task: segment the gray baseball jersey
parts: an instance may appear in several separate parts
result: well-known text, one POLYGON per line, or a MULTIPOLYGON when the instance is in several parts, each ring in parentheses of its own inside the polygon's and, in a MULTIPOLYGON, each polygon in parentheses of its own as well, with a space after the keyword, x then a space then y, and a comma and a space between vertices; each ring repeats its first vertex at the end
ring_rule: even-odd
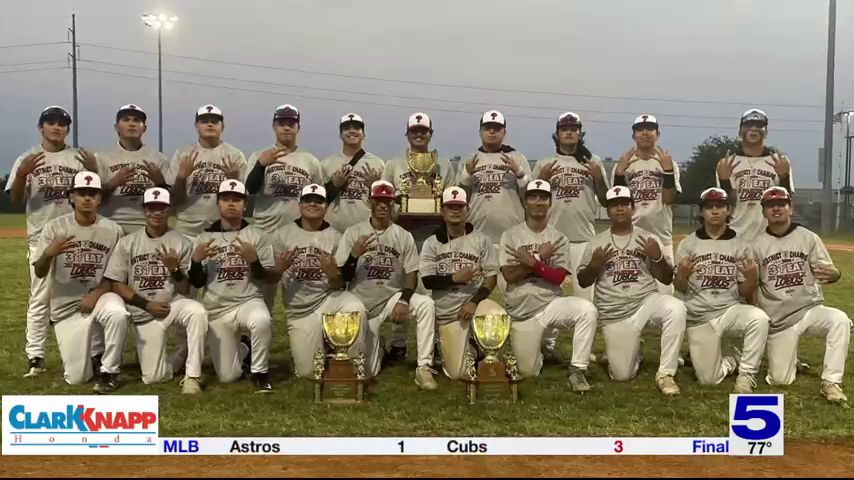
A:
POLYGON ((655 278, 651 275, 651 261, 641 247, 635 242, 642 237, 653 238, 661 245, 660 241, 648 231, 635 227, 630 235, 622 236, 612 235, 610 229, 601 232, 593 237, 585 249, 580 264, 575 270, 576 274, 590 263, 593 251, 598 247, 605 248, 611 244, 613 253, 606 261, 604 270, 596 281, 594 292, 595 303, 599 311, 599 324, 606 325, 623 320, 635 313, 649 294, 657 292, 658 288, 655 278))
POLYGON ((574 156, 555 154, 536 163, 532 173, 532 178, 538 178, 543 166, 555 161, 554 172, 553 176, 546 180, 550 183, 552 190, 552 204, 549 214, 549 223, 563 233, 570 242, 586 242, 595 235, 594 221, 600 205, 596 197, 593 177, 588 172, 588 167, 601 169, 603 178, 607 178, 601 160, 598 156, 593 155, 588 165, 581 164, 574 156))
MULTIPOLYGON (((419 266, 416 246, 412 234, 396 224, 392 224, 388 229, 378 234, 378 238, 358 260, 355 278, 350 283, 350 291, 363 301, 370 318, 380 314, 390 298, 405 287, 406 274, 416 272, 419 266)), ((344 266, 356 241, 363 236, 368 236, 376 232, 368 220, 352 226, 344 233, 336 253, 336 260, 339 266, 344 266)))
MULTIPOLYGON (((410 178, 413 182, 415 178, 411 176, 407 158, 409 150, 407 149, 403 154, 386 162, 383 172, 382 179, 391 182, 394 186, 396 190, 400 189, 403 179, 410 178)), ((438 170, 442 180, 442 190, 451 186, 456 185, 457 179, 457 174, 452 164, 445 158, 439 156, 437 159, 438 170)))
POLYGON ((793 224, 788 233, 781 237, 777 237, 766 232, 761 233, 751 243, 759 263, 760 275, 760 284, 758 293, 759 305, 769 316, 771 320, 769 332, 774 333, 787 329, 801 320, 808 309, 824 303, 822 288, 812 273, 819 266, 828 267, 833 266, 833 262, 820 237, 806 228, 793 224))
MULTIPOLYGON (((82 163, 75 158, 80 152, 74 148, 68 147, 59 152, 45 152, 42 166, 34 170, 27 178, 26 211, 27 233, 29 237, 38 235, 46 223, 65 214, 71 213, 73 209, 68 201, 67 191, 72 187, 74 175, 84 169, 82 163)), ((14 163, 5 188, 7 192, 11 191, 12 186, 21 163, 31 153, 44 151, 40 145, 30 149, 17 158, 14 163)))
MULTIPOLYGON (((302 188, 306 185, 312 183, 322 184, 325 180, 319 160, 312 154, 303 150, 298 149, 280 158, 265 169, 263 189, 255 196, 254 211, 254 219, 257 226, 266 232, 271 233, 289 224, 300 217, 299 199, 302 188)), ((262 151, 252 153, 250 157, 247 171, 251 171, 255 166, 262 151)))
POLYGON ((122 169, 128 167, 135 168, 135 173, 125 184, 116 188, 105 202, 102 209, 103 215, 120 224, 126 231, 144 227, 146 223, 142 207, 142 201, 145 190, 155 186, 143 168, 143 161, 157 165, 161 170, 167 183, 171 183, 172 179, 169 162, 166 156, 146 146, 142 146, 138 151, 128 151, 119 144, 112 150, 98 154, 99 173, 103 186, 109 181, 122 169))
MULTIPOLYGON (((632 192, 635 202, 635 208, 633 218, 634 225, 654 234, 663 245, 672 245, 672 207, 663 203, 663 169, 658 159, 654 157, 646 160, 639 159, 631 163, 625 172, 625 179, 632 192)), ((679 166, 674 161, 674 178, 677 192, 681 193, 679 166)), ((613 168, 611 179, 613 184, 616 168, 613 168)), ((633 158, 637 158, 636 154, 633 158)))
POLYGON ((110 256, 123 233, 121 227, 116 223, 99 215, 95 223, 89 226, 79 226, 72 212, 52 220, 44 226, 34 258, 39 259, 54 239, 74 235, 71 249, 55 257, 48 275, 50 294, 50 320, 55 323, 70 318, 78 311, 81 299, 100 284, 110 256))
POLYGON ((682 295, 687 309, 688 326, 694 326, 708 322, 720 316, 731 306, 742 303, 738 288, 738 282, 744 282, 744 278, 738 268, 738 260, 753 255, 747 243, 737 236, 735 231, 729 227, 719 239, 712 239, 706 234, 705 229, 701 228, 681 241, 676 252, 675 260, 676 266, 685 257, 694 256, 695 265, 694 270, 689 277, 688 290, 682 295))
POLYGON ((451 275, 467 267, 480 267, 482 275, 466 285, 455 285, 447 290, 433 290, 432 295, 435 302, 436 320, 440 323, 446 323, 456 320, 459 310, 471 299, 481 286, 484 278, 498 274, 498 260, 493 243, 485 235, 470 230, 463 236, 447 241, 447 232, 443 226, 425 241, 422 247, 419 265, 419 273, 421 277, 437 275, 451 275))
MULTIPOLYGON (((767 163, 773 160, 770 154, 762 157, 749 157, 738 155, 734 158, 737 165, 733 170, 730 180, 733 190, 732 194, 735 198, 735 204, 730 225, 744 241, 749 241, 762 234, 767 226, 767 221, 762 214, 761 196, 765 189, 780 185, 780 179, 773 167, 767 163)), ((790 168, 789 177, 793 192, 794 190, 794 182, 790 168)), ((721 185, 716 170, 716 180, 719 187, 721 185)))
POLYGON ((263 299, 262 289, 263 280, 253 276, 249 265, 239 253, 237 238, 244 242, 252 242, 255 246, 259 260, 265 269, 273 268, 275 264, 272 244, 261 229, 245 223, 239 232, 231 231, 227 232, 219 231, 219 221, 210 228, 201 233, 196 239, 194 246, 213 240, 210 249, 213 255, 201 263, 207 270, 207 278, 202 302, 212 319, 238 307, 253 298, 263 299))
POLYGON ((247 173, 247 162, 242 152, 229 144, 223 143, 213 148, 205 148, 198 144, 177 151, 172 158, 171 169, 176 176, 183 155, 189 155, 196 150, 198 154, 191 174, 186 180, 186 201, 176 208, 176 230, 180 233, 192 237, 199 234, 219 218, 216 199, 219 186, 226 178, 224 168, 226 161, 237 162, 241 165, 239 176, 241 181, 245 181, 247 173))
MULTIPOLYGON (((520 246, 532 254, 536 254, 542 244, 549 242, 556 246, 560 241, 565 245, 546 261, 546 265, 557 268, 562 268, 571 274, 570 249, 566 237, 552 226, 547 226, 543 231, 538 233, 533 231, 523 222, 511 228, 503 233, 500 238, 499 253, 499 263, 501 267, 517 264, 507 252, 507 246, 516 251, 520 246)), ((507 311, 514 321, 525 321, 536 315, 549 303, 555 299, 562 296, 562 290, 559 285, 555 285, 535 276, 531 276, 519 283, 507 285, 505 296, 507 311)))
POLYGON ((296 256, 292 264, 282 277, 283 302, 289 318, 294 319, 305 317, 317 309, 329 295, 331 290, 328 278, 321 267, 320 255, 324 254, 334 256, 342 235, 325 222, 321 230, 313 232, 306 231, 300 225, 300 220, 292 222, 276 232, 273 237, 275 253, 296 249, 296 256))
MULTIPOLYGON (((370 185, 367 184, 363 170, 367 167, 383 172, 385 163, 380 158, 370 153, 366 153, 355 165, 353 171, 347 183, 330 205, 325 218, 339 232, 345 232, 349 227, 366 220, 370 217, 370 208, 368 202, 370 185)), ((343 165, 349 163, 352 157, 347 156, 340 152, 325 159, 322 163, 324 182, 330 180, 335 172, 343 165)))
MULTIPOLYGON (((460 164, 459 184, 470 191, 469 201, 470 209, 469 221, 474 225, 476 231, 483 233, 494 242, 498 241, 504 232, 524 221, 525 217, 523 204, 524 190, 527 184, 518 179, 502 159, 502 153, 487 153, 480 151, 476 153, 479 160, 472 175, 469 175, 464 163, 460 164)), ((530 166, 526 158, 519 152, 513 151, 506 154, 519 160, 522 170, 531 178, 530 166)))
MULTIPOLYGON (((169 230, 159 238, 151 238, 143 228, 121 238, 108 262, 104 277, 114 281, 125 283, 145 300, 152 302, 168 303, 181 296, 176 290, 176 286, 169 271, 158 258, 157 251, 163 248, 174 250, 178 254, 180 269, 187 275, 193 251, 193 244, 189 239, 173 230, 169 230)), ((133 322, 139 323, 149 321, 154 318, 147 312, 131 304, 127 306, 133 322)))

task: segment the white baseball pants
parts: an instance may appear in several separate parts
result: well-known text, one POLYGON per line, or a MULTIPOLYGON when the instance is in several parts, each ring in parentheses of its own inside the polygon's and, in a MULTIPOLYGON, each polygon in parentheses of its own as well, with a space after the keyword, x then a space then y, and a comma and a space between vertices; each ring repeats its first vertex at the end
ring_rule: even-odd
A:
POLYGON ((196 378, 200 378, 205 346, 205 340, 208 330, 208 315, 201 303, 190 299, 180 298, 170 302, 170 312, 164 319, 156 319, 143 323, 134 323, 133 327, 136 333, 136 347, 142 375, 142 381, 146 384, 164 382, 172 379, 174 373, 172 365, 168 360, 167 355, 168 332, 172 325, 177 325, 179 329, 185 332, 187 356, 185 367, 185 376, 196 378))
POLYGON ((28 302, 26 317, 26 341, 25 352, 28 358, 40 357, 45 360, 46 356, 45 344, 48 336, 50 323, 49 300, 49 276, 42 278, 36 277, 32 263, 38 260, 35 256, 39 240, 38 236, 31 236, 27 239, 30 296, 28 302))
MULTIPOLYGON (((435 310, 434 301, 429 297, 416 293, 411 296, 409 304, 409 318, 415 320, 416 324, 417 362, 418 366, 432 366, 435 337, 435 310)), ((389 299, 380 315, 369 319, 369 326, 366 341, 366 348, 368 352, 367 368, 371 376, 377 376, 381 368, 382 350, 379 340, 381 326, 390 316, 401 295, 400 291, 389 299)))
MULTIPOLYGON (((572 293, 572 297, 582 298, 593 303, 594 288, 592 285, 584 289, 579 285, 576 270, 582 260, 584 252, 589 242, 569 243, 570 255, 570 270, 567 280, 571 281, 572 293)), ((559 330, 556 328, 552 328, 545 333, 543 344, 544 349, 553 351, 556 346, 556 341, 559 335, 559 330)))
POLYGON ((754 375, 758 372, 768 333, 770 319, 765 312, 755 306, 739 304, 730 307, 721 315, 704 324, 687 328, 687 334, 691 359, 699 384, 712 385, 719 384, 730 372, 722 361, 721 337, 743 337, 742 355, 738 368, 739 373, 754 375))
POLYGON ((272 340, 272 318, 262 298, 254 298, 217 316, 208 315, 208 329, 207 342, 214 367, 220 382, 225 383, 233 382, 239 379, 242 373, 241 361, 239 353, 240 333, 241 329, 250 332, 251 350, 251 373, 264 373, 268 371, 268 366, 272 340))

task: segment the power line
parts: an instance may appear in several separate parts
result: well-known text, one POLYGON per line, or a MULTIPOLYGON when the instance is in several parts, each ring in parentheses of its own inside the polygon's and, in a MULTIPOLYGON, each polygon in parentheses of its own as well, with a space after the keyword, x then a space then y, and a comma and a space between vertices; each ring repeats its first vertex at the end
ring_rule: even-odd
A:
POLYGON ((53 45, 66 44, 70 42, 64 41, 60 42, 44 42, 40 43, 20 44, 4 45, 0 46, 0 49, 20 48, 38 46, 53 45))
MULTIPOLYGON (((560 92, 513 89, 467 85, 417 81, 325 72, 265 65, 253 64, 200 57, 164 53, 163 55, 176 58, 245 67, 283 71, 306 74, 344 78, 437 87, 466 89, 483 91, 485 90, 498 92, 590 98, 601 99, 647 101, 678 103, 709 104, 754 106, 758 105, 791 108, 822 108, 822 105, 810 104, 761 103, 753 102, 710 100, 696 100, 650 97, 636 97, 605 95, 600 95, 560 92)), ((157 53, 144 50, 123 48, 90 43, 79 43, 83 45, 103 49, 152 55, 157 53)))
MULTIPOLYGON (((172 79, 165 79, 164 81, 181 84, 214 88, 233 91, 267 94, 279 96, 286 95, 301 98, 342 103, 353 103, 397 108, 416 109, 424 107, 408 104, 396 104, 347 99, 312 96, 264 90, 235 87, 172 79)), ((147 76, 101 70, 90 68, 79 68, 79 70, 110 75, 151 80, 156 80, 156 78, 147 76)), ((698 128, 725 131, 733 131, 731 127, 703 125, 669 124, 662 123, 661 126, 676 128, 698 128)), ((431 107, 431 110, 455 113, 472 114, 480 115, 482 112, 477 111, 431 107)), ((554 117, 518 114, 513 117, 553 121, 554 117)), ((587 120, 586 123, 594 123, 628 125, 626 121, 608 120, 587 120)), ((808 129, 780 128, 773 131, 788 132, 806 132, 811 133, 817 132, 821 130, 808 129)))
POLYGON ((49 71, 54 70, 64 70, 68 68, 67 66, 63 67, 53 67, 39 68, 25 69, 5 71, 0 71, 0 74, 23 73, 21 72, 49 71))
MULTIPOLYGON (((555 108, 538 105, 532 105, 505 103, 495 104, 497 103, 448 99, 432 97, 406 96, 361 91, 357 90, 316 87, 306 85, 275 82, 220 76, 181 70, 164 69, 163 72, 195 76, 228 81, 232 81, 291 88, 298 88, 339 93, 375 96, 400 99, 475 105, 481 105, 493 108, 498 107, 517 108, 548 111, 552 112, 559 111, 555 108)), ((733 121, 734 116, 721 116, 697 114, 681 114, 657 113, 658 117, 677 118, 700 118, 733 121)), ((128 64, 85 59, 80 62, 110 66, 132 68, 147 71, 158 71, 154 69, 128 64)), ((585 114, 628 115, 637 115, 637 112, 579 109, 575 111, 585 114)), ((823 120, 810 120, 800 119, 774 118, 774 122, 823 123, 823 120)))
POLYGON ((0 67, 12 67, 30 65, 48 64, 55 63, 66 63, 66 60, 54 60, 50 61, 42 61, 26 62, 6 64, 0 64, 0 67))

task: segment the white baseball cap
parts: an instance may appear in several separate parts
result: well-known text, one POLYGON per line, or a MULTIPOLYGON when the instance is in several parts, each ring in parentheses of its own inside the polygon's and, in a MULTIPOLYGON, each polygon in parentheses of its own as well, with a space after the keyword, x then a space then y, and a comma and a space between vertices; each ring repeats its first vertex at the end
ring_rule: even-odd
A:
POLYGON ((154 188, 149 188, 144 192, 142 205, 144 206, 150 204, 160 204, 171 205, 170 192, 166 189, 158 187, 152 187, 154 188))
POLYGON ((653 125, 658 129, 658 123, 656 117, 650 114, 642 114, 635 119, 632 126, 633 130, 637 128, 642 125, 653 125))
POLYGON ((455 187, 450 187, 444 190, 442 197, 442 205, 468 205, 466 192, 461 188, 454 186, 455 187))
POLYGON ((87 171, 80 171, 75 175, 72 189, 95 189, 100 190, 102 187, 101 180, 98 174, 87 171))
POLYGON ((300 200, 308 196, 317 196, 321 197, 325 202, 327 199, 327 193, 325 187, 317 184, 308 184, 303 187, 301 191, 300 200))
POLYGON ((496 110, 491 110, 484 113, 481 118, 480 122, 480 126, 483 126, 484 124, 493 123, 506 127, 506 120, 503 114, 496 110))
POLYGON ((120 107, 117 112, 116 117, 116 122, 123 116, 127 114, 133 114, 141 118, 144 124, 147 119, 147 115, 142 108, 135 104, 128 104, 120 107))
POLYGON ((407 131, 414 127, 424 127, 432 130, 432 122, 430 118, 426 113, 420 112, 416 112, 409 117, 407 124, 407 131))
POLYGON ((198 109, 195 117, 197 121, 201 116, 208 115, 212 115, 219 116, 221 120, 224 118, 223 114, 220 108, 216 106, 211 104, 207 104, 202 106, 198 109))
POLYGON ((760 202, 760 204, 764 206, 766 202, 774 200, 785 200, 791 203, 791 197, 789 193, 785 188, 778 186, 773 186, 763 191, 760 202))
POLYGON ((740 125, 744 125, 742 124, 749 121, 764 122, 767 126, 768 120, 767 114, 763 111, 759 109, 755 108, 751 108, 744 112, 742 116, 740 121, 740 125))
POLYGON ((301 117, 299 109, 295 106, 290 104, 284 104, 277 107, 274 113, 273 120, 282 119, 292 119, 299 122, 301 117))
POLYGON ((700 204, 711 201, 727 201, 728 197, 726 191, 720 188, 716 187, 708 188, 701 192, 700 197, 700 204))
POLYGON ((562 114, 558 118, 556 126, 558 127, 565 126, 576 126, 580 128, 582 124, 580 116, 576 113, 570 111, 562 114))
POLYGON ((218 196, 223 193, 227 193, 231 192, 240 194, 246 197, 247 193, 246 188, 242 181, 232 179, 225 179, 220 185, 218 191, 218 196))
POLYGON ((606 191, 606 201, 608 201, 625 198, 631 200, 633 199, 630 189, 626 186, 615 186, 606 191))
POLYGON ((378 198, 395 199, 396 192, 393 184, 385 180, 378 180, 372 183, 370 191, 370 198, 378 198))
POLYGON ((547 193, 551 193, 551 187, 549 182, 542 180, 537 179, 529 182, 526 188, 526 192, 539 191, 545 192, 547 193))
POLYGON ((364 129, 365 123, 363 119, 360 115, 350 112, 352 113, 348 113, 341 117, 339 124, 339 127, 344 125, 348 123, 359 123, 364 129))

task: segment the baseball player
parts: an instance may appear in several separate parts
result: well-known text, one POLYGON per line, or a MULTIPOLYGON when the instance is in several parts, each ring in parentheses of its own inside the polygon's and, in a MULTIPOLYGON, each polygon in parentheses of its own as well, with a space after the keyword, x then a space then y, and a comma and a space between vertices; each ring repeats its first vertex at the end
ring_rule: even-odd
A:
POLYGON ((852 320, 839 309, 825 306, 821 285, 838 281, 842 274, 835 266, 819 236, 791 221, 792 208, 790 194, 784 187, 774 186, 762 193, 761 204, 769 227, 751 242, 761 271, 757 304, 770 316, 770 332, 767 339, 768 374, 766 380, 768 384, 785 385, 793 383, 796 376, 798 343, 802 335, 825 338, 825 351, 820 391, 829 402, 844 403, 848 400, 841 387, 848 352, 852 320))
POLYGON ((238 180, 224 180, 218 188, 217 203, 220 218, 196 238, 189 275, 191 284, 197 288, 205 288, 202 303, 208 313, 208 328, 207 343, 215 370, 220 382, 227 383, 238 380, 242 374, 241 362, 240 337, 240 329, 248 330, 250 334, 251 379, 258 393, 272 392, 268 374, 268 367, 272 336, 272 318, 262 296, 261 285, 273 276, 274 263, 273 248, 261 230, 247 223, 243 218, 247 203, 246 186, 238 180))
POLYGON ((687 334, 694 370, 700 383, 710 385, 718 384, 731 373, 738 372, 733 393, 752 393, 756 385, 754 377, 758 372, 768 332, 769 317, 761 309, 744 303, 743 299, 752 298, 758 285, 758 266, 747 243, 728 224, 730 209, 726 192, 719 188, 708 188, 700 194, 701 227, 679 243, 676 255, 677 268, 673 281, 676 291, 681 293, 687 310, 687 334), (743 341, 743 353, 739 357, 721 355, 721 337, 741 337, 743 341))
POLYGON ((372 376, 378 375, 381 366, 379 332, 381 326, 389 317, 394 323, 414 318, 416 324, 417 350, 418 356, 415 381, 422 389, 434 390, 438 387, 432 375, 436 373, 432 368, 435 333, 435 313, 433 299, 415 292, 418 282, 418 256, 413 235, 392 222, 395 187, 389 182, 381 180, 372 184, 370 196, 371 216, 368 220, 351 227, 344 233, 336 253, 337 265, 341 267, 344 280, 349 282, 350 291, 363 301, 368 313, 369 327, 365 344, 371 351, 367 352, 367 367, 372 376))
MULTIPOLYGON (((430 153, 429 147, 434 131, 430 117, 424 112, 416 112, 409 117, 405 134, 410 145, 403 154, 388 161, 384 167, 382 179, 391 183, 396 191, 400 189, 402 181, 408 178, 414 182, 408 163, 409 152, 418 153, 430 153)), ((442 189, 456 184, 456 173, 452 164, 445 158, 437 156, 437 168, 442 180, 442 189)))
POLYGON ((81 170, 97 171, 97 165, 91 155, 84 155, 85 151, 66 146, 65 140, 70 130, 72 120, 67 111, 58 105, 44 108, 38 119, 38 127, 41 137, 41 142, 18 157, 14 163, 5 187, 15 205, 26 205, 27 240, 30 294, 27 308, 25 352, 28 360, 28 367, 24 377, 33 377, 45 372, 45 344, 49 331, 49 281, 34 274, 31 264, 37 259, 36 252, 43 227, 50 221, 73 211, 68 201, 68 189, 72 186, 74 175, 81 170))
MULTIPOLYGON (((660 135, 658 120, 653 115, 645 114, 636 118, 632 127, 632 137, 636 145, 622 155, 612 172, 612 184, 626 186, 630 188, 635 203, 633 221, 635 225, 651 233, 659 240, 666 260, 673 266, 672 205, 681 190, 679 169, 668 152, 656 145, 660 135)), ((673 294, 672 285, 659 282, 659 292, 673 294)))
POLYGON ((296 373, 300 377, 309 378, 313 376, 313 358, 318 349, 324 349, 323 324, 323 315, 343 312, 359 312, 362 323, 357 341, 350 348, 351 356, 365 351, 364 341, 368 330, 366 309, 360 300, 350 292, 343 291, 345 283, 334 257, 342 235, 324 220, 328 205, 325 187, 317 184, 310 184, 303 187, 300 198, 301 217, 275 233, 273 240, 278 256, 282 256, 283 277, 281 282, 283 301, 287 315, 290 346, 296 373))
POLYGON ((174 372, 167 358, 167 334, 171 326, 176 324, 186 331, 189 355, 186 362, 184 378, 181 383, 183 395, 201 393, 201 367, 204 354, 204 344, 208 326, 207 312, 199 302, 188 298, 190 283, 187 275, 193 250, 192 241, 168 227, 171 206, 169 190, 157 187, 144 191, 142 205, 146 221, 145 227, 123 237, 118 243, 103 276, 113 282, 112 288, 127 304, 137 341, 137 353, 144 383, 149 384, 172 380, 174 372))
POLYGON ((168 159, 161 153, 143 144, 143 136, 147 129, 146 122, 147 116, 141 107, 134 104, 121 106, 116 115, 115 129, 118 137, 118 143, 113 150, 98 154, 100 176, 103 180, 105 197, 103 214, 119 224, 127 235, 146 226, 146 218, 142 207, 143 195, 146 190, 153 187, 168 188, 169 164, 168 159))
POLYGON ((781 186, 791 193, 794 193, 793 179, 790 161, 785 155, 770 151, 765 145, 768 132, 768 117, 762 110, 753 108, 748 110, 742 115, 739 128, 739 136, 741 140, 741 149, 734 152, 727 152, 726 156, 717 163, 716 174, 718 185, 729 194, 734 205, 733 216, 731 226, 743 240, 749 241, 764 232, 767 223, 763 215, 760 199, 763 192, 772 186, 781 186))
POLYGON ((377 156, 364 150, 363 145, 365 137, 365 123, 362 117, 355 113, 348 113, 341 118, 339 124, 339 135, 342 141, 342 151, 325 159, 322 163, 324 178, 328 179, 326 188, 330 203, 326 219, 337 231, 344 232, 348 228, 370 218, 369 195, 369 186, 381 177, 384 169, 384 162, 377 156))
POLYGON ((481 116, 479 129, 482 145, 460 172, 458 184, 470 191, 470 220, 476 230, 497 243, 505 231, 524 222, 525 216, 521 199, 524 195, 526 186, 531 177, 530 166, 525 156, 511 147, 503 143, 506 135, 506 120, 502 113, 492 109, 481 116))
POLYGON ((661 357, 656 379, 657 388, 666 396, 677 396, 681 391, 673 379, 678 366, 679 352, 686 329, 686 307, 682 301, 658 291, 656 281, 669 285, 673 277, 673 269, 668 262, 659 239, 650 232, 633 224, 635 205, 631 191, 625 186, 615 186, 608 190, 606 198, 608 215, 611 220, 611 227, 593 237, 587 247, 577 271, 579 284, 585 288, 595 284, 594 296, 604 337, 610 377, 618 381, 626 381, 635 378, 642 360, 641 333, 648 322, 661 327, 661 357))
POLYGON ((231 145, 222 141, 222 135, 224 128, 224 118, 221 110, 213 105, 204 105, 198 109, 195 118, 195 125, 198 135, 197 144, 177 151, 173 156, 171 169, 175 172, 175 179, 172 190, 172 201, 176 211, 176 231, 193 239, 218 219, 217 206, 217 196, 218 188, 225 179, 243 180, 246 176, 247 162, 242 152, 231 145))
POLYGON ((424 243, 420 257, 419 270, 424 286, 432 291, 440 340, 444 372, 450 379, 462 379, 465 373, 464 362, 472 319, 480 303, 489 297, 497 282, 498 260, 492 241, 481 233, 475 232, 472 224, 468 223, 468 205, 466 191, 459 187, 450 187, 443 192, 442 211, 444 222, 424 243))
POLYGON ((525 377, 535 377, 540 373, 543 363, 543 356, 541 350, 544 334, 554 328, 567 329, 574 328, 572 356, 569 369, 568 382, 574 392, 583 393, 591 390, 586 374, 596 330, 597 310, 591 302, 577 297, 563 297, 561 285, 570 270, 569 246, 566 237, 548 223, 548 215, 552 197, 551 187, 546 180, 535 180, 527 183, 525 197, 525 221, 509 229, 500 236, 499 264, 506 283, 505 303, 512 320, 510 338, 520 374, 525 377))
POLYGON ((36 277, 46 279, 50 293, 50 316, 63 364, 65 381, 72 385, 85 383, 93 377, 93 362, 100 377, 93 389, 98 393, 109 393, 117 388, 122 351, 126 337, 129 314, 119 296, 111 292, 111 282, 103 278, 103 273, 119 239, 123 233, 118 224, 98 214, 101 198, 101 181, 96 173, 85 171, 75 174, 68 198, 74 212, 55 218, 44 225, 34 257, 33 268, 36 277), (93 345, 93 337, 104 338, 104 345, 93 345))

